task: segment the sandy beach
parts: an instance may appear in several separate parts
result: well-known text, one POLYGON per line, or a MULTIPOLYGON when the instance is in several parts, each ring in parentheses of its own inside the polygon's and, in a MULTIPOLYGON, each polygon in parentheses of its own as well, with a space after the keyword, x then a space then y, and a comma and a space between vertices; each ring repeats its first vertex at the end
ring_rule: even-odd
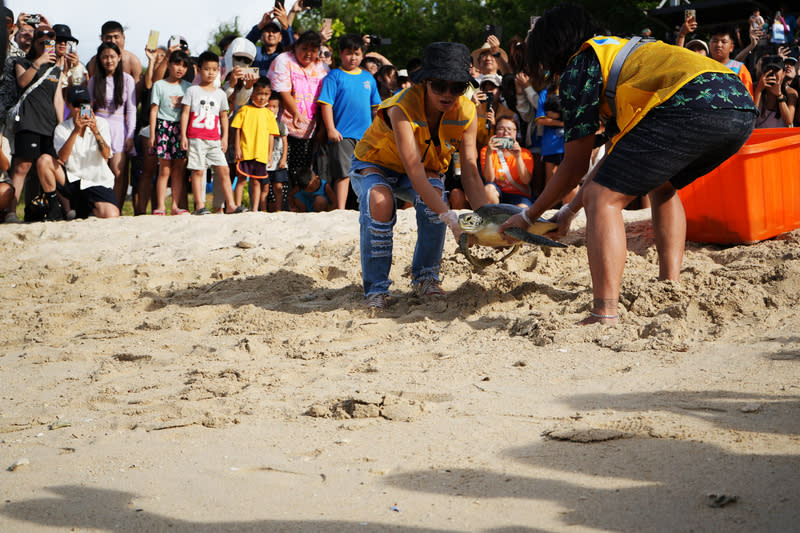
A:
POLYGON ((648 210, 625 213, 629 248, 621 298, 622 316, 619 326, 575 326, 588 312, 592 296, 580 215, 562 251, 526 247, 504 263, 476 271, 447 239, 443 263, 445 299, 425 303, 411 295, 410 266, 416 234, 413 212, 401 211, 395 233, 392 306, 379 313, 363 307, 357 212, 216 215, 0 225, 0 301, 0 532, 76 531, 173 532, 260 531, 489 531, 493 532, 798 531, 800 517, 800 229, 748 247, 688 244, 681 283, 657 282, 657 260, 648 210))

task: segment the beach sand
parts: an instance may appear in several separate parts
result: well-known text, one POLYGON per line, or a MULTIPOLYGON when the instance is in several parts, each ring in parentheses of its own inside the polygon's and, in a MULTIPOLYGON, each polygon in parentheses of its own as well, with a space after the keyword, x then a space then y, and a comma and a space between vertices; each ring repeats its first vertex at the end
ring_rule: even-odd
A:
POLYGON ((425 303, 413 297, 408 277, 416 233, 413 212, 401 211, 395 233, 392 306, 380 313, 363 308, 356 211, 309 215, 248 213, 234 216, 146 217, 0 226, 0 301, 0 531, 495 531, 797 531, 800 516, 800 230, 754 245, 725 247, 688 243, 681 283, 657 282, 657 261, 648 211, 626 212, 629 251, 623 283, 619 326, 575 326, 590 308, 591 293, 581 217, 565 240, 573 246, 549 254, 528 246, 504 263, 475 272, 447 237, 443 263, 445 299, 425 303))

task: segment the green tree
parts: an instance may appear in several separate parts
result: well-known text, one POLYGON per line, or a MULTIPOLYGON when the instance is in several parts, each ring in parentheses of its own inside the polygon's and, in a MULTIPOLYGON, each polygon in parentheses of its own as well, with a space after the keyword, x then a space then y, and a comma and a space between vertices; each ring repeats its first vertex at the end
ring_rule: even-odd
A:
POLYGON ((239 17, 237 16, 230 21, 220 23, 216 31, 209 36, 208 46, 208 50, 220 55, 222 54, 218 44, 222 38, 231 35, 235 37, 240 37, 242 34, 239 25, 239 17))

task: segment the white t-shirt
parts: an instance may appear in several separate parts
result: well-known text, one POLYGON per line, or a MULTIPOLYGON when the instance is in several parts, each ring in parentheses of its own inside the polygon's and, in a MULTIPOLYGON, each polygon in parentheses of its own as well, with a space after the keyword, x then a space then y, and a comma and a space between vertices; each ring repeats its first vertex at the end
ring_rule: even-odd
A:
MULTIPOLYGON (((87 127, 82 137, 77 135, 72 150, 66 162, 67 181, 72 182, 80 181, 81 190, 95 186, 114 187, 114 175, 100 152, 94 135, 91 130, 87 127)), ((55 128, 53 141, 56 152, 60 151, 67 141, 74 128, 74 120, 70 117, 55 128)), ((98 130, 106 145, 110 147, 111 137, 108 123, 104 118, 95 116, 98 130)))

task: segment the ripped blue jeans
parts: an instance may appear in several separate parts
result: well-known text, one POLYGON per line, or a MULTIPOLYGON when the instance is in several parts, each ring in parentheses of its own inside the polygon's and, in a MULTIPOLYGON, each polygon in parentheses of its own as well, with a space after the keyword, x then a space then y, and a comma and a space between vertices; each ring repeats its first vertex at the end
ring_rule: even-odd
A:
MULTIPOLYGON (((418 284, 428 279, 439 280, 442 252, 446 234, 446 225, 440 221, 436 213, 427 207, 413 188, 407 175, 395 171, 373 163, 363 162, 353 157, 350 173, 350 182, 359 200, 360 246, 363 285, 365 296, 380 293, 388 293, 391 283, 389 276, 392 263, 393 237, 393 228, 396 222, 396 212, 388 222, 375 221, 371 216, 369 201, 370 191, 377 186, 383 186, 391 191, 394 197, 411 202, 416 210, 417 230, 417 240, 412 263, 412 284, 418 284), (362 174, 363 169, 374 169, 366 174, 362 174)), ((444 192, 443 181, 439 178, 430 178, 431 185, 444 192)))

